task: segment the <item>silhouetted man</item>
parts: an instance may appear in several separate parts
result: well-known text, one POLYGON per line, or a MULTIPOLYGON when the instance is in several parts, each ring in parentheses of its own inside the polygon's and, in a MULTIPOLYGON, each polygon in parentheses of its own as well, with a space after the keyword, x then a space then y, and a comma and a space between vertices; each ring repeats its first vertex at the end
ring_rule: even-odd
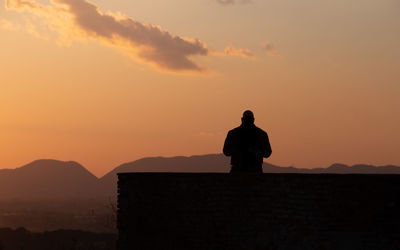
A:
POLYGON ((261 129, 255 126, 254 121, 255 120, 252 111, 248 110, 243 113, 241 126, 233 129, 228 132, 224 145, 223 152, 225 156, 231 156, 231 173, 243 172, 262 173, 263 158, 268 158, 272 152, 267 133, 261 129))

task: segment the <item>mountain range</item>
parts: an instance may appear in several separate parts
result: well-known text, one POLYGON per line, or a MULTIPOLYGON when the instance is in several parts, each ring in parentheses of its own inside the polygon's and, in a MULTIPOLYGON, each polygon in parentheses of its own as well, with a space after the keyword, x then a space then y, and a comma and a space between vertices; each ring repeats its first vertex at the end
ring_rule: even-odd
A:
MULTIPOLYGON (((143 158, 138 160, 120 165, 99 179, 78 163, 73 161, 41 160, 37 160, 21 167, 14 169, 4 169, 0 170, 0 201, 39 201, 60 200, 64 201, 77 200, 96 200, 115 199, 117 191, 117 173, 130 172, 229 172, 230 167, 229 158, 219 154, 206 155, 186 157, 182 156, 168 158, 160 157, 143 158)), ((282 167, 274 165, 265 162, 263 166, 264 173, 300 173, 349 174, 400 174, 400 167, 391 165, 383 166, 376 166, 360 164, 351 166, 340 164, 334 164, 327 168, 302 169, 291 167, 282 167)))

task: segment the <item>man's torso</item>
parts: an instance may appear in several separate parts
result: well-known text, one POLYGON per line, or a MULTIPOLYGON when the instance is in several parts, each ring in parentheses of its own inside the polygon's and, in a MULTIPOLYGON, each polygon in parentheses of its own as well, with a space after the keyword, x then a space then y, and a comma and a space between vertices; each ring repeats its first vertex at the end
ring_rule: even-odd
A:
POLYGON ((235 153, 232 154, 231 162, 232 166, 232 170, 235 169, 246 171, 257 171, 262 170, 263 156, 263 145, 267 139, 267 134, 261 129, 255 126, 247 128, 240 126, 230 131, 231 141, 233 145, 230 145, 235 149, 235 153))

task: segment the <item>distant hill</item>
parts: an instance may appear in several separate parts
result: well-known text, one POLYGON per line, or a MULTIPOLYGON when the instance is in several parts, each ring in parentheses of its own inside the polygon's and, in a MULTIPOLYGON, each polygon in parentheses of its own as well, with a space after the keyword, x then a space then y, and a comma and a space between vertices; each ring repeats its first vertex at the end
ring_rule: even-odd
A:
POLYGON ((100 179, 101 192, 109 196, 113 196, 116 192, 117 182, 117 173, 128 172, 229 172, 229 158, 219 154, 211 154, 207 155, 185 157, 181 156, 168 158, 162 157, 143 158, 138 160, 120 165, 100 179))
POLYGON ((309 169, 289 167, 281 167, 270 165, 264 164, 263 168, 265 173, 295 173, 318 174, 400 174, 400 167, 391 165, 381 166, 377 166, 362 164, 358 164, 351 166, 336 163, 327 168, 319 168, 309 169))
MULTIPOLYGON (((158 157, 144 158, 118 166, 100 179, 95 176, 78 163, 70 161, 66 162, 54 160, 38 160, 17 169, 6 169, 0 170, 0 200, 17 200, 32 201, 55 200, 83 200, 98 199, 102 200, 111 198, 115 199, 117 191, 117 173, 128 172, 229 172, 230 167, 229 158, 219 154, 210 154, 208 155, 193 156, 187 157, 181 156, 168 158, 162 157, 158 157)), ((352 166, 348 166, 343 164, 334 164, 327 168, 303 169, 291 167, 282 167, 264 163, 263 168, 265 173, 303 173, 348 174, 352 173, 359 174, 400 174, 400 167, 394 166, 380 166, 364 165, 360 164, 352 166)))
MULTIPOLYGON (((193 156, 187 157, 181 156, 168 158, 162 157, 145 158, 120 165, 100 179, 100 187, 103 193, 111 196, 116 193, 117 181, 117 173, 130 172, 192 172, 197 173, 214 172, 227 173, 230 169, 230 158, 220 154, 210 154, 208 155, 193 156)), ((264 163, 263 168, 269 172, 278 172, 283 170, 284 168, 266 163, 264 163)))
MULTIPOLYGON (((116 194, 117 186, 117 173, 128 172, 212 172, 220 172, 227 173, 230 169, 230 158, 220 154, 208 154, 210 155, 205 155, 185 157, 181 156, 168 158, 161 157, 145 158, 120 165, 100 179, 100 189, 102 193, 110 197, 116 194)), ((360 165, 349 166, 342 164, 334 164, 327 168, 304 169, 291 167, 282 167, 263 162, 263 169, 264 173, 285 173, 330 174, 348 174, 352 173, 357 174, 400 174, 400 167, 394 166, 382 166, 378 167, 370 165, 360 165)))
POLYGON ((38 160, 16 169, 6 169, 0 171, 0 200, 18 200, 31 201, 54 200, 88 199, 96 194, 96 188, 98 184, 98 178, 91 173, 78 163, 70 161, 66 162, 54 160, 38 160))

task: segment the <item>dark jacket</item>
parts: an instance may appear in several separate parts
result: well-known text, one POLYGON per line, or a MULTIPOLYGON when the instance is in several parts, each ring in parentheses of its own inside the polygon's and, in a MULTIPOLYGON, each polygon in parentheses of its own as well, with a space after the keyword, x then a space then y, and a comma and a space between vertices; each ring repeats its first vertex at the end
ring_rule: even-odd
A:
POLYGON ((272 152, 268 136, 266 132, 259 128, 254 125, 247 127, 243 126, 243 125, 229 131, 226 138, 224 145, 223 152, 225 156, 231 156, 231 164, 233 167, 237 167, 243 170, 250 169, 262 169, 263 158, 266 158, 270 156, 272 152))

